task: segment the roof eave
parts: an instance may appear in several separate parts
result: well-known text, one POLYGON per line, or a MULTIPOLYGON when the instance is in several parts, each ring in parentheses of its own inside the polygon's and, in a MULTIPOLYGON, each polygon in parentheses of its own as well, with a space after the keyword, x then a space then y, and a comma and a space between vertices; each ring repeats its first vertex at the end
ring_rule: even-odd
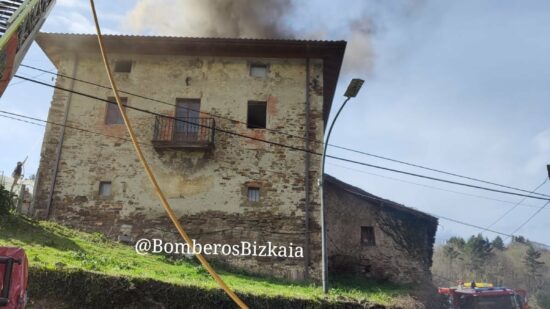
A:
MULTIPOLYGON (((161 54, 171 54, 195 56, 257 57, 262 58, 307 58, 323 60, 323 85, 324 89, 323 108, 323 117, 326 124, 328 119, 341 68, 346 46, 346 41, 285 40, 279 39, 246 39, 224 38, 201 38, 150 36, 105 35, 104 39, 107 50, 112 53, 161 54)), ((36 38, 37 43, 45 52, 50 60, 59 67, 54 55, 64 54, 68 52, 79 53, 100 53, 96 35, 86 34, 39 33, 36 38)))

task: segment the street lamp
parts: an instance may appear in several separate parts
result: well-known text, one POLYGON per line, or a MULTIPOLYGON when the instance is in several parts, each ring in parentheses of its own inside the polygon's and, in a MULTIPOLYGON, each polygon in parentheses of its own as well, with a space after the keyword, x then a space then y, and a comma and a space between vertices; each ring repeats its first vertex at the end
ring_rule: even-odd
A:
POLYGON ((328 253, 327 242, 326 213, 324 199, 324 193, 323 191, 325 175, 324 173, 326 154, 330 136, 334 125, 344 107, 349 100, 357 95, 364 82, 362 79, 352 79, 344 95, 347 98, 339 109, 330 125, 324 145, 321 168, 320 195, 321 193, 321 218, 322 240, 322 284, 324 294, 328 293, 328 253))

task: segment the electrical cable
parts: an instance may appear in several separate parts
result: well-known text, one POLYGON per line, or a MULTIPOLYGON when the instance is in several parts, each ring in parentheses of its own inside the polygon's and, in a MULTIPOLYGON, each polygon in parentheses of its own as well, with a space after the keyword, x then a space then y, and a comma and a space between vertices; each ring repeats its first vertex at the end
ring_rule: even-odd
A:
MULTIPOLYGON (((430 215, 437 218, 449 221, 466 226, 473 227, 479 229, 485 229, 485 227, 480 226, 469 223, 448 217, 427 213, 430 215)), ((77 130, 83 131, 87 133, 90 133, 104 136, 123 140, 130 141, 130 139, 118 136, 109 135, 102 133, 92 131, 85 129, 72 126, 65 125, 67 128, 77 130)), ((7 113, 11 115, 15 115, 19 117, 24 117, 43 122, 52 124, 58 126, 64 126, 63 124, 59 124, 54 122, 26 116, 7 112, 0 110, 0 113, 7 113)), ((0 117, 3 117, 27 123, 35 125, 44 127, 44 125, 37 123, 9 116, 4 115, 0 115, 0 117)), ((385 199, 372 196, 364 195, 358 193, 358 192, 347 190, 348 192, 362 196, 371 199, 388 202, 392 202, 385 199)), ((486 230, 488 231, 505 236, 509 236, 512 237, 514 233, 508 234, 492 230, 486 230)), ((154 145, 146 143, 140 142, 140 144, 149 146, 154 147, 154 145)))
MULTIPOLYGON (((362 170, 349 167, 337 164, 331 163, 326 164, 342 168, 360 173, 374 176, 400 182, 414 185, 424 187, 430 189, 447 192, 453 193, 461 195, 473 197, 481 199, 490 200, 510 204, 517 204, 517 202, 513 201, 498 199, 486 196, 472 194, 460 191, 456 191, 428 185, 416 182, 408 181, 403 179, 391 177, 379 174, 369 172, 362 170)), ((525 207, 535 208, 539 209, 539 206, 528 204, 521 204, 525 207)))
MULTIPOLYGON (((520 230, 526 225, 533 219, 543 210, 550 204, 550 201, 548 201, 536 211, 526 220, 511 233, 512 235, 516 233, 520 230)), ((509 236, 509 238, 511 237, 513 236, 509 236)))
MULTIPOLYGON (((370 167, 408 175, 432 180, 442 182, 478 189, 500 193, 525 197, 542 200, 550 201, 550 199, 541 197, 500 190, 479 186, 438 178, 414 173, 399 170, 380 166, 330 155, 326 155, 326 157, 342 161, 370 167)), ((212 127, 194 122, 189 121, 171 116, 164 115, 147 110, 127 105, 123 105, 124 107, 149 114, 173 120, 173 121, 186 123, 220 132, 227 134, 258 141, 277 146, 297 151, 308 152, 315 155, 322 156, 322 153, 320 153, 296 147, 251 136, 216 127, 212 127)), ((50 87, 60 90, 66 91, 86 97, 111 104, 116 104, 114 102, 81 92, 68 89, 63 87, 42 82, 18 75, 14 75, 14 77, 31 81, 32 82, 50 87)), ((537 193, 537 195, 548 196, 548 195, 537 193)))
MULTIPOLYGON (((491 228, 499 222, 505 217, 519 206, 526 198, 524 197, 513 206, 509 209, 493 222, 489 225, 488 224, 487 228, 491 228)), ((544 178, 546 179, 531 192, 535 192, 546 183, 548 179, 546 178, 544 178)))
MULTIPOLYGON (((480 179, 438 169, 428 167, 387 157, 358 150, 332 144, 327 145, 331 147, 348 151, 392 162, 406 165, 430 171, 479 182, 522 192, 531 192, 527 190, 480 179)), ((62 74, 24 64, 21 64, 21 66, 65 78, 72 79, 76 81, 106 89, 113 90, 107 86, 62 74)), ((296 135, 278 130, 266 128, 262 128, 263 130, 284 135, 289 137, 306 140, 324 145, 324 141, 296 135)), ((248 125, 248 123, 223 116, 186 107, 181 107, 188 110, 201 113, 215 118, 227 120, 233 123, 238 123, 248 125)), ((140 98, 167 105, 175 107, 175 104, 152 98, 138 94, 121 90, 120 92, 123 93, 140 98)), ((541 196, 550 197, 549 195, 534 193, 541 196)))
MULTIPOLYGON (((471 227, 482 230, 485 229, 484 227, 459 220, 427 212, 420 212, 425 214, 436 218, 445 220, 471 227)), ((356 191, 351 190, 344 188, 340 188, 343 190, 355 195, 363 197, 369 199, 385 202, 397 204, 397 203, 379 197, 362 194, 356 191)), ((492 230, 488 230, 488 231, 505 236, 511 237, 514 235, 492 230)))
MULTIPOLYGON (((7 113, 11 115, 15 115, 19 117, 23 117, 59 126, 65 126, 69 128, 95 134, 124 140, 131 141, 131 140, 123 137, 108 135, 101 133, 88 130, 72 126, 64 125, 49 121, 26 116, 8 112, 0 110, 0 113, 7 113)), ((449 221, 466 226, 473 227, 482 230, 486 227, 475 225, 459 220, 448 217, 427 213, 432 216, 437 218, 449 221)), ((0 117, 3 117, 27 123, 44 127, 44 125, 13 117, 4 115, 0 115, 0 117)), ((375 199, 375 200, 391 202, 385 199, 372 196, 362 195, 355 191, 347 190, 348 192, 362 196, 371 199, 375 199)), ((486 230, 494 233, 509 237, 513 237, 515 233, 509 234, 492 230, 486 230)), ((140 144, 149 146, 154 147, 154 145, 140 142, 140 144)), ((371 172, 366 174, 372 174, 371 172)), ((509 201, 508 201, 510 203, 514 203, 509 201)))
MULTIPOLYGON (((47 127, 42 124, 5 115, 1 114, 6 114, 22 118, 45 123, 51 124, 57 126, 63 127, 96 135, 108 137, 125 141, 131 141, 131 139, 124 137, 106 134, 65 124, 62 124, 51 121, 41 119, 24 115, 9 112, 0 110, 0 117, 2 117, 43 127, 47 127)), ((264 174, 261 172, 267 172, 281 175, 286 177, 290 174, 287 172, 282 172, 271 170, 264 169, 264 170, 253 171, 257 174, 264 174)), ((155 148, 155 144, 140 141, 139 144, 154 148, 155 148)), ((230 165, 234 165, 234 162, 224 160, 217 158, 217 161, 226 163, 230 165)), ((253 150, 252 148, 248 150, 253 150)))

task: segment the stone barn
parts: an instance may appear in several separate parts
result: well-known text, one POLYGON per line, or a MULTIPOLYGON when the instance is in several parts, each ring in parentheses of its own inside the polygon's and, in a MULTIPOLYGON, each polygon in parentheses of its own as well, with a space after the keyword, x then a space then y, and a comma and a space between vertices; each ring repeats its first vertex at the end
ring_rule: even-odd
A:
MULTIPOLYGON (((321 153, 323 144, 314 141, 323 139, 325 123, 331 108, 346 44, 342 41, 195 38, 107 35, 105 41, 117 82, 145 155, 171 205, 192 238, 203 244, 239 244, 244 241, 285 246, 290 250, 302 249, 303 257, 232 256, 211 255, 206 257, 250 272, 299 280, 306 279, 319 280, 321 276, 320 191, 316 181, 320 178, 320 157, 308 152, 293 150, 276 145, 281 144, 321 153), (151 112, 139 112, 131 107, 151 112)), ((50 219, 85 230, 102 232, 111 237, 132 242, 141 238, 156 238, 168 241, 180 241, 150 185, 134 152, 117 107, 110 103, 113 99, 94 35, 54 34, 40 33, 36 41, 60 72, 49 113, 42 149, 33 212, 36 217, 50 219)), ((384 251, 385 266, 391 262, 390 254, 420 254, 425 264, 419 263, 419 274, 430 260, 432 239, 426 237, 424 245, 408 252, 390 246, 384 251)), ((374 226, 381 245, 386 243, 366 208, 357 209, 365 212, 365 223, 357 226, 374 226)), ((413 265, 399 262, 395 267, 402 267, 409 274, 413 265)), ((403 218, 423 217, 410 210, 403 218)), ((426 226, 418 226, 417 235, 426 233, 426 226)), ((334 240, 342 235, 337 233, 330 237, 334 240)), ((369 271, 376 276, 377 266, 369 271)), ((332 226, 331 234, 340 227, 332 226)), ((359 244, 351 244, 350 250, 359 244)))
POLYGON ((438 222, 437 218, 394 202, 376 196, 341 181, 331 176, 325 175, 325 196, 327 203, 327 214, 329 261, 329 271, 333 273, 347 273, 362 274, 369 278, 397 283, 418 283, 431 281, 431 271, 433 248, 438 222))

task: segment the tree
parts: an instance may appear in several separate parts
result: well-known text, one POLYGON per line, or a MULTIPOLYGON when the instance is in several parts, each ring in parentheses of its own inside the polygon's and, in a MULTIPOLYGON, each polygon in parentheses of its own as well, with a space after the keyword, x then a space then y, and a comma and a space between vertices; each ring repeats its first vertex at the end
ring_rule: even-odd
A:
POLYGON ((541 252, 537 250, 530 244, 524 256, 523 261, 524 266, 525 264, 527 275, 527 282, 529 290, 536 293, 537 288, 537 284, 538 280, 542 275, 540 271, 545 263, 539 260, 541 257, 541 252))
POLYGON ((464 252, 465 260, 470 269, 473 273, 474 277, 473 279, 478 280, 482 278, 485 273, 485 265, 490 257, 492 257, 492 247, 490 242, 487 238, 483 238, 483 237, 480 233, 476 236, 471 236, 466 243, 464 247, 464 252))
POLYGON ((464 248, 465 242, 463 238, 457 237, 453 237, 448 240, 446 244, 443 248, 443 253, 448 259, 448 267, 449 273, 447 274, 451 277, 454 277, 453 271, 453 267, 454 261, 458 259, 461 255, 464 248))
POLYGON ((500 236, 496 236, 496 237, 492 242, 491 244, 493 248, 498 250, 503 251, 505 248, 504 243, 501 237, 500 236))

